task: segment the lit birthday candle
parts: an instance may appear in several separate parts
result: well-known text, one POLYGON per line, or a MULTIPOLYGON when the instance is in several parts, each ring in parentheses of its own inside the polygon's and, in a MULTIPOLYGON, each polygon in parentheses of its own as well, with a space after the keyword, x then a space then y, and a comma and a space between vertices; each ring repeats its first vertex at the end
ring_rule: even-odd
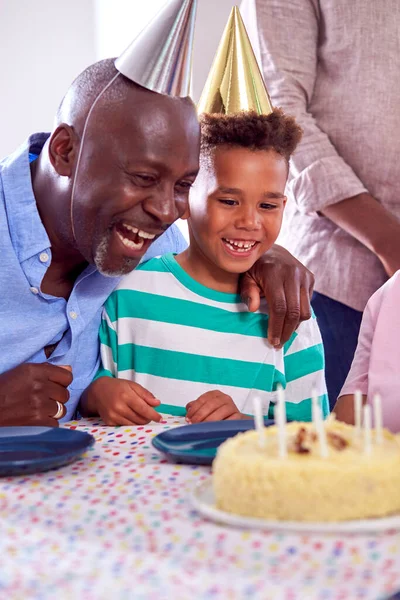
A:
POLYGON ((257 395, 253 401, 254 416, 255 428, 258 433, 258 441, 259 447, 264 448, 265 446, 264 423, 264 419, 262 411, 261 399, 257 395))
POLYGON ((325 427, 321 408, 317 394, 315 390, 313 390, 312 395, 312 418, 315 430, 318 438, 319 444, 320 456, 324 458, 328 457, 328 448, 325 427))
POLYGON ((368 404, 363 407, 363 420, 364 442, 364 454, 371 455, 372 451, 372 446, 371 423, 371 408, 368 404))
POLYGON ((382 406, 381 397, 379 394, 375 394, 373 398, 374 423, 375 433, 375 439, 378 444, 382 444, 383 440, 383 425, 382 406))
POLYGON ((286 458, 287 454, 286 427, 286 411, 284 390, 283 390, 282 386, 278 386, 277 391, 278 395, 277 402, 275 409, 275 420, 278 430, 278 450, 280 458, 286 458))
POLYGON ((354 416, 355 432, 357 436, 359 436, 361 432, 361 424, 362 402, 362 395, 361 391, 357 390, 354 395, 354 416))

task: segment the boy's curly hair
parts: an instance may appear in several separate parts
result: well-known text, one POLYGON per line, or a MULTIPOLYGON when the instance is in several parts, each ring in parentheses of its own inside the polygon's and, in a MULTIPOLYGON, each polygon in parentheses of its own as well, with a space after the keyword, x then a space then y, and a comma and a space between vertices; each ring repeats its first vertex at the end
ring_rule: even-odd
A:
POLYGON ((234 115, 210 114, 204 114, 200 116, 200 121, 202 138, 201 147, 201 154, 206 157, 217 147, 223 145, 231 147, 239 146, 253 150, 273 150, 285 158, 288 163, 302 136, 302 130, 293 117, 285 114, 282 109, 276 107, 270 115, 259 115, 255 111, 238 113, 234 115))

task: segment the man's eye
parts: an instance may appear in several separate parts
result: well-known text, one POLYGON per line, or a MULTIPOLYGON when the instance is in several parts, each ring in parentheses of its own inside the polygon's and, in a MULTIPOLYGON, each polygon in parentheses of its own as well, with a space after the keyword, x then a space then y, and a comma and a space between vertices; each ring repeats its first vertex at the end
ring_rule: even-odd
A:
POLYGON ((193 182, 189 181, 180 181, 182 182, 178 182, 176 186, 177 187, 186 191, 187 190, 191 190, 189 189, 193 186, 193 182))
POLYGON ((140 186, 149 186, 155 183, 156 182, 156 178, 154 176, 145 174, 135 173, 132 177, 135 183, 140 186))
POLYGON ((237 201, 232 199, 227 199, 221 198, 219 199, 218 199, 220 203, 230 206, 232 206, 237 205, 237 201))

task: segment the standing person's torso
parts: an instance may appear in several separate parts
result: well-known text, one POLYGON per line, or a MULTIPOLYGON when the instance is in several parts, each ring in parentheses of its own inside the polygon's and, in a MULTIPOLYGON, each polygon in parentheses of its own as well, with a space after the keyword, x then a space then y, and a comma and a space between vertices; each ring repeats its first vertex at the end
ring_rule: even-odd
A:
POLYGON ((321 129, 326 132, 338 152, 373 196, 400 218, 400 185, 397 152, 400 148, 397 132, 400 116, 398 100, 400 93, 400 3, 395 0, 319 0, 320 37, 318 52, 317 74, 314 91, 309 103, 309 109, 321 129))
MULTIPOLYGON (((397 130, 400 114, 398 99, 400 92, 400 2, 396 0, 302 0, 313 7, 318 25, 317 66, 314 88, 308 99, 308 111, 321 131, 325 132, 338 153, 350 167, 369 193, 400 220, 400 180, 398 176, 398 153, 400 146, 397 130)), ((387 279, 384 269, 375 255, 325 217, 304 211, 291 198, 287 206, 283 229, 279 240, 316 274, 316 290, 362 311, 368 299, 387 279)), ((263 28, 263 0, 254 0, 261 33, 263 28)), ((292 27, 296 27, 296 11, 294 7, 292 27)), ((275 83, 278 89, 279 81, 271 83, 272 97, 275 83)))

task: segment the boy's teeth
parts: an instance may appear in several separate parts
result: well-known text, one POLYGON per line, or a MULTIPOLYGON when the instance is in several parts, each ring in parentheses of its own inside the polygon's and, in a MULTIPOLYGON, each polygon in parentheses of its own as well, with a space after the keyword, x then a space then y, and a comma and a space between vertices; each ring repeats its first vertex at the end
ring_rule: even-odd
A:
POLYGON ((156 236, 153 234, 146 232, 128 224, 124 223, 123 226, 130 231, 142 238, 147 239, 152 239, 156 236))
POLYGON ((239 250, 240 251, 239 249, 247 250, 253 247, 256 243, 255 241, 248 242, 231 240, 226 238, 225 240, 228 244, 232 248, 235 250, 239 250))
POLYGON ((143 247, 144 243, 144 239, 142 239, 137 243, 134 242, 125 237, 118 231, 116 231, 117 234, 122 243, 127 247, 134 249, 140 250, 143 247))

